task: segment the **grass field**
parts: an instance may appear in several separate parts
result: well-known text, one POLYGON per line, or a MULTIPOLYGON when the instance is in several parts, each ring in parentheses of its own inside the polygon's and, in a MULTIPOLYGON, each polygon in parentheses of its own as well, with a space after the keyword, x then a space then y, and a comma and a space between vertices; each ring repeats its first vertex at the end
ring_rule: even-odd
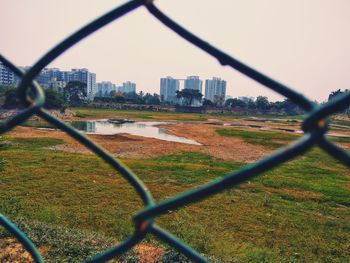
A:
MULTIPOLYGON (((94 118, 109 117, 113 117, 117 114, 118 116, 122 117, 151 120, 166 120, 189 121, 206 121, 209 119, 215 118, 223 120, 240 119, 248 118, 249 117, 244 115, 232 114, 223 114, 219 113, 207 114, 185 113, 173 112, 163 112, 147 111, 125 110, 104 109, 82 108, 74 108, 70 109, 79 117, 84 118, 94 118)), ((264 118, 270 119, 277 118, 281 119, 281 121, 287 120, 301 120, 305 117, 303 115, 291 116, 265 115, 256 115, 255 117, 264 118)), ((255 116, 249 116, 250 118, 255 116)))
MULTIPOLYGON (((314 149, 309 153, 235 188, 156 219, 159 224, 213 260, 220 262, 343 262, 349 260, 350 223, 346 222, 350 215, 350 186, 348 169, 318 149, 314 149)), ((44 255, 49 261, 78 262, 126 238, 133 232, 132 217, 142 206, 139 198, 131 187, 116 173, 94 155, 50 150, 46 147, 62 144, 62 140, 51 138, 14 138, 10 136, 1 137, 0 180, 0 211, 15 221, 29 235, 39 248, 44 248, 44 255)), ((122 160, 135 171, 150 189, 155 198, 159 201, 208 182, 244 166, 244 164, 215 158, 205 154, 190 152, 180 152, 151 159, 128 159, 122 160)), ((275 149, 297 139, 299 135, 283 132, 252 130, 225 127, 214 129, 222 137, 239 137, 249 144, 262 146, 268 149, 275 149)), ((244 116, 146 112, 134 111, 117 111, 118 117, 152 120, 204 121, 214 118, 224 121, 228 120, 251 119, 244 116)), ((115 117, 116 110, 72 109, 81 119, 115 117)), ((132 263, 138 257, 132 252, 119 260, 132 263)), ((165 246, 149 236, 146 241, 160 247, 165 246)), ((281 123, 299 120, 302 116, 291 119, 273 120, 281 123)), ((27 126, 42 127, 42 122, 27 122, 27 126)), ((333 141, 350 143, 348 138, 334 138, 333 141)), ((347 121, 338 121, 337 124, 347 125, 347 121)), ((0 247, 6 243, 6 238, 0 241, 0 247)), ((6 237, 6 232, 1 232, 1 236, 6 237)))
MULTIPOLYGON (((214 261, 223 262, 347 262, 350 258, 350 183, 349 170, 319 149, 314 149, 305 155, 259 176, 240 186, 168 214, 156 219, 159 224, 214 261)), ((62 140, 50 138, 15 139, 9 135, 1 138, 0 181, 0 211, 18 223, 39 246, 49 262, 78 262, 129 236, 133 232, 132 215, 142 208, 140 199, 126 181, 95 155, 50 150, 46 148, 63 142, 62 140)), ((127 159, 123 160, 147 185, 157 201, 165 199, 208 182, 243 167, 242 163, 217 159, 205 154, 190 152, 181 152, 150 159, 127 159)), ((218 128, 217 133, 225 137, 240 137, 248 143, 274 149, 298 137, 289 133, 218 128)), ((172 119, 201 120, 209 117, 190 114, 157 114, 153 112, 125 112, 128 117, 150 119, 172 119)), ((79 113, 87 117, 101 117, 112 113, 104 110, 96 112, 79 109, 79 113)), ((149 236, 146 241, 158 246, 165 246, 149 236)), ((132 254, 120 261, 132 262, 136 255, 132 254)))
POLYGON ((148 120, 166 120, 189 121, 205 121, 208 119, 202 114, 191 114, 171 112, 172 113, 162 112, 147 111, 125 110, 118 110, 118 111, 111 109, 101 109, 95 110, 97 109, 83 108, 73 108, 72 110, 78 117, 85 118, 102 118, 115 117, 116 113, 120 117, 148 120))

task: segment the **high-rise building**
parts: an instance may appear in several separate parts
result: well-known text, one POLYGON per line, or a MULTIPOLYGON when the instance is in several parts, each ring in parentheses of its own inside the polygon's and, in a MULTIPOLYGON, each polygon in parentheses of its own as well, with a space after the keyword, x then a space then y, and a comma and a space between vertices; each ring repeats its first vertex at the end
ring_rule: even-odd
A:
POLYGON ((184 88, 187 89, 199 90, 200 93, 202 93, 202 80, 199 79, 199 76, 189 76, 185 79, 184 84, 184 88))
POLYGON ((41 86, 45 88, 53 88, 57 90, 58 91, 63 91, 64 88, 69 80, 69 78, 63 73, 66 73, 57 68, 44 68, 39 74, 36 79, 41 86))
POLYGON ((122 86, 120 88, 119 86, 117 91, 121 93, 128 93, 132 92, 136 93, 136 84, 129 81, 125 81, 127 82, 124 82, 122 86))
POLYGON ((210 80, 206 80, 205 83, 205 97, 207 100, 211 100, 213 102, 221 104, 225 101, 226 91, 226 81, 219 78, 214 77, 210 80))
POLYGON ((179 91, 179 80, 173 78, 168 76, 168 77, 160 79, 160 95, 162 100, 175 103, 177 101, 176 92, 178 89, 179 91))
POLYGON ((3 64, 0 61, 0 85, 9 86, 14 84, 14 80, 15 76, 13 71, 8 68, 3 64))
POLYGON ((48 83, 53 80, 60 81, 62 81, 62 72, 57 68, 44 68, 39 74, 36 79, 38 82, 40 84, 45 87, 48 86, 48 83))
MULTIPOLYGON (((22 78, 18 76, 15 74, 14 73, 14 78, 13 85, 16 86, 19 84, 22 78)), ((18 67, 21 71, 26 72, 32 67, 29 66, 20 66, 18 67)))
POLYGON ((41 86, 45 88, 55 88, 59 91, 63 91, 64 88, 69 81, 79 81, 86 84, 86 88, 87 98, 91 101, 95 95, 97 91, 96 80, 96 74, 88 71, 89 70, 85 68, 81 69, 73 69, 70 71, 62 71, 57 68, 44 68, 39 74, 36 79, 41 86))
POLYGON ((97 92, 96 79, 96 74, 88 71, 88 69, 84 68, 82 69, 72 69, 71 74, 68 74, 69 80, 70 81, 79 81, 86 84, 87 86, 87 97, 89 100, 93 100, 94 97, 97 92))
POLYGON ((97 95, 100 96, 104 97, 105 96, 109 96, 112 90, 115 90, 115 86, 112 82, 108 81, 103 81, 97 84, 97 88, 98 90, 97 95))

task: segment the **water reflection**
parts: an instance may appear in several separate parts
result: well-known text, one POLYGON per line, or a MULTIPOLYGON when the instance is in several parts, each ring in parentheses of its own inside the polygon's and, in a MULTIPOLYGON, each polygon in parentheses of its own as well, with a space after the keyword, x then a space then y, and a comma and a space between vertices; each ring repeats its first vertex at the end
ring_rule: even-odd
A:
POLYGON ((197 145, 201 145, 201 144, 193 140, 168 134, 167 133, 165 128, 156 127, 156 125, 165 124, 169 124, 165 122, 145 122, 119 123, 114 123, 107 120, 97 120, 95 121, 75 121, 70 124, 79 130, 89 133, 105 135, 111 135, 121 133, 127 133, 133 135, 146 137, 151 138, 182 143, 197 145))

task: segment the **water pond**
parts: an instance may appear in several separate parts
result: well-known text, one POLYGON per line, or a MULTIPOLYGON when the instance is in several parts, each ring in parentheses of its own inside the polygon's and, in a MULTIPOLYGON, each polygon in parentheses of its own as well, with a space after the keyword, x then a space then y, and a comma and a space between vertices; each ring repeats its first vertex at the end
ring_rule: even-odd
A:
POLYGON ((157 125, 166 124, 170 124, 166 122, 132 122, 118 123, 112 122, 108 120, 95 120, 93 121, 74 121, 70 123, 73 127, 79 130, 89 134, 112 135, 121 133, 125 133, 133 135, 159 139, 162 140, 182 143, 196 145, 201 145, 201 144, 193 140, 168 134, 165 128, 157 127, 157 125))

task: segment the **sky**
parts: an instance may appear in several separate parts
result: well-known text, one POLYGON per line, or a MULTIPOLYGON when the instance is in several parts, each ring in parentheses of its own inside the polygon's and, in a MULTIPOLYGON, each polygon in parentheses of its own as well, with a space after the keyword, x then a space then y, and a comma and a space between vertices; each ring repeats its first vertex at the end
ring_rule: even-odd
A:
MULTIPOLYGON (((350 88, 350 0, 344 0, 199 0, 159 0, 154 3, 172 18, 200 37, 226 52, 230 55, 290 87, 319 102, 325 101, 331 91, 350 88)), ((160 77, 170 76, 181 79, 191 75, 198 75, 203 80, 218 76, 227 81, 227 94, 234 97, 243 96, 268 96, 270 100, 280 100, 284 98, 229 67, 223 67, 213 58, 181 38, 154 18, 143 6, 113 22, 74 46, 54 61, 48 66, 69 70, 73 68, 87 68, 97 74, 97 81, 111 81, 118 85, 128 80, 135 82, 139 91, 159 93, 160 77)), ((60 41, 100 15, 126 1, 116 0, 0 0, 0 53, 19 66, 30 66, 60 41)))

